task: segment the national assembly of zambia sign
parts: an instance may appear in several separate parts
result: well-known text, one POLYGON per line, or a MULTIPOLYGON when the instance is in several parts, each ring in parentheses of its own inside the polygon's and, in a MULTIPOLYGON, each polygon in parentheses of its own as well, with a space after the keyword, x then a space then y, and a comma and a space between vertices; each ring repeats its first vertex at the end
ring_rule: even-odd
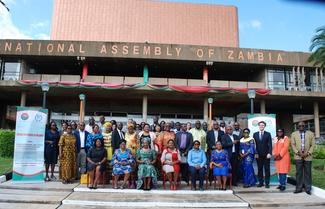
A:
POLYGON ((163 44, 141 43, 104 42, 74 41, 56 41, 34 40, 0 40, 0 55, 18 55, 31 56, 35 55, 40 56, 72 56, 95 57, 137 58, 140 59, 156 59, 179 60, 204 61, 221 62, 247 63, 279 65, 300 66, 312 66, 307 61, 309 53, 290 52, 271 50, 247 49, 242 48, 220 47, 163 44))

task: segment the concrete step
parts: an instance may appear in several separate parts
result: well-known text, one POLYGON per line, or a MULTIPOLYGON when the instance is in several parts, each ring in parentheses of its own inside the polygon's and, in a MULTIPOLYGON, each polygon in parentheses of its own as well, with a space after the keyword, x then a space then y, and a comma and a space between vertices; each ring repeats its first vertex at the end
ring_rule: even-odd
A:
POLYGON ((279 207, 283 208, 286 207, 290 208, 291 207, 295 208, 316 207, 321 207, 325 208, 325 199, 318 197, 314 195, 308 195, 305 193, 294 194, 292 193, 283 193, 280 192, 276 193, 264 193, 254 194, 248 193, 236 194, 239 198, 248 203, 249 203, 250 207, 255 208, 272 208, 279 207))
POLYGON ((30 190, 8 189, 1 189, 0 192, 0 202, 5 203, 24 203, 45 204, 59 204, 72 192, 56 191, 46 191, 30 190))
POLYGON ((0 191, 3 189, 10 189, 27 190, 31 190, 50 191, 57 191, 68 192, 72 192, 74 188, 78 186, 80 184, 79 181, 74 182, 76 183, 70 184, 64 184, 58 180, 57 181, 53 181, 41 183, 14 183, 10 180, 0 184, 0 191))
POLYGON ((25 204, 27 203, 1 203, 0 201, 0 209, 32 209, 45 209, 43 208, 50 209, 55 209, 59 207, 61 205, 59 204, 38 204, 28 203, 28 205, 25 204))
POLYGON ((153 207, 184 208, 248 208, 248 204, 232 194, 217 194, 203 192, 199 193, 193 193, 189 191, 178 194, 174 191, 167 191, 163 194, 154 191, 144 192, 137 190, 132 191, 140 191, 137 193, 122 193, 110 191, 105 192, 89 191, 74 192, 64 200, 61 202, 64 206, 68 205, 79 206, 90 206, 113 207, 123 208, 124 207, 132 207, 151 208, 153 207))

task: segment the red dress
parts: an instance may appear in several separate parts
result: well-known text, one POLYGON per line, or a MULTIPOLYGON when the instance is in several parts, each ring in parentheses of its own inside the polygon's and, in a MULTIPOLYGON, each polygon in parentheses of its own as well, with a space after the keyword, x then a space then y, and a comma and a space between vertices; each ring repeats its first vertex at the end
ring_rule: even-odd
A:
POLYGON ((181 160, 180 154, 178 150, 177 149, 171 150, 168 148, 163 151, 161 159, 163 166, 163 170, 167 173, 171 172, 175 172, 179 173, 180 171, 180 164, 179 164, 181 160), (177 163, 172 166, 167 164, 169 162, 177 162, 178 160, 178 163, 177 163))

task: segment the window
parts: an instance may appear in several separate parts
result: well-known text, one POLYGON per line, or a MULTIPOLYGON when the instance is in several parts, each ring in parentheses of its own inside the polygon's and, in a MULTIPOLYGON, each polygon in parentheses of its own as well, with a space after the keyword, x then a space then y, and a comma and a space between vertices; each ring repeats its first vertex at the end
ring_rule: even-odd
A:
POLYGON ((271 69, 273 70, 268 70, 268 87, 272 89, 279 90, 285 90, 285 71, 283 70, 276 70, 271 69))
POLYGON ((19 62, 9 62, 1 61, 1 80, 19 80, 20 76, 21 67, 21 63, 19 62))

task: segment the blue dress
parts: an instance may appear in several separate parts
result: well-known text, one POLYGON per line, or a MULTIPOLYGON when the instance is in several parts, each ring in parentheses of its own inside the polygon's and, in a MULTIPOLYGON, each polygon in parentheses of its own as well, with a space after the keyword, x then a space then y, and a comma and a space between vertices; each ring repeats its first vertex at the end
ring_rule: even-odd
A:
POLYGON ((89 133, 86 140, 86 150, 88 151, 91 147, 95 146, 94 144, 94 140, 98 138, 102 139, 103 141, 103 137, 102 133, 99 132, 95 134, 91 133, 89 133))
POLYGON ((244 154, 248 153, 248 155, 241 160, 241 168, 243 172, 243 181, 244 185, 249 186, 254 186, 256 183, 256 177, 255 175, 253 166, 254 156, 256 152, 255 149, 255 143, 254 139, 247 140, 243 138, 240 141, 240 153, 244 154))
POLYGON ((218 150, 213 150, 211 154, 211 161, 209 162, 213 162, 218 164, 222 164, 223 166, 224 167, 220 168, 216 166, 213 167, 213 176, 228 176, 229 170, 229 164, 230 166, 228 159, 228 155, 227 151, 224 150, 220 152, 216 151, 218 150))
POLYGON ((124 153, 123 151, 122 153, 121 149, 117 149, 114 154, 112 158, 113 170, 114 177, 116 175, 121 175, 127 173, 131 173, 132 171, 132 166, 135 162, 135 161, 131 152, 129 149, 125 149, 124 153), (128 164, 126 165, 122 165, 121 163, 123 162, 128 162, 128 164), (115 160, 117 160, 117 163, 114 163, 115 160))
POLYGON ((60 135, 58 131, 56 131, 53 133, 52 134, 51 130, 46 130, 45 137, 45 141, 50 141, 54 142, 51 144, 45 143, 44 155, 45 163, 46 164, 57 164, 58 154, 58 144, 60 137, 60 135))

